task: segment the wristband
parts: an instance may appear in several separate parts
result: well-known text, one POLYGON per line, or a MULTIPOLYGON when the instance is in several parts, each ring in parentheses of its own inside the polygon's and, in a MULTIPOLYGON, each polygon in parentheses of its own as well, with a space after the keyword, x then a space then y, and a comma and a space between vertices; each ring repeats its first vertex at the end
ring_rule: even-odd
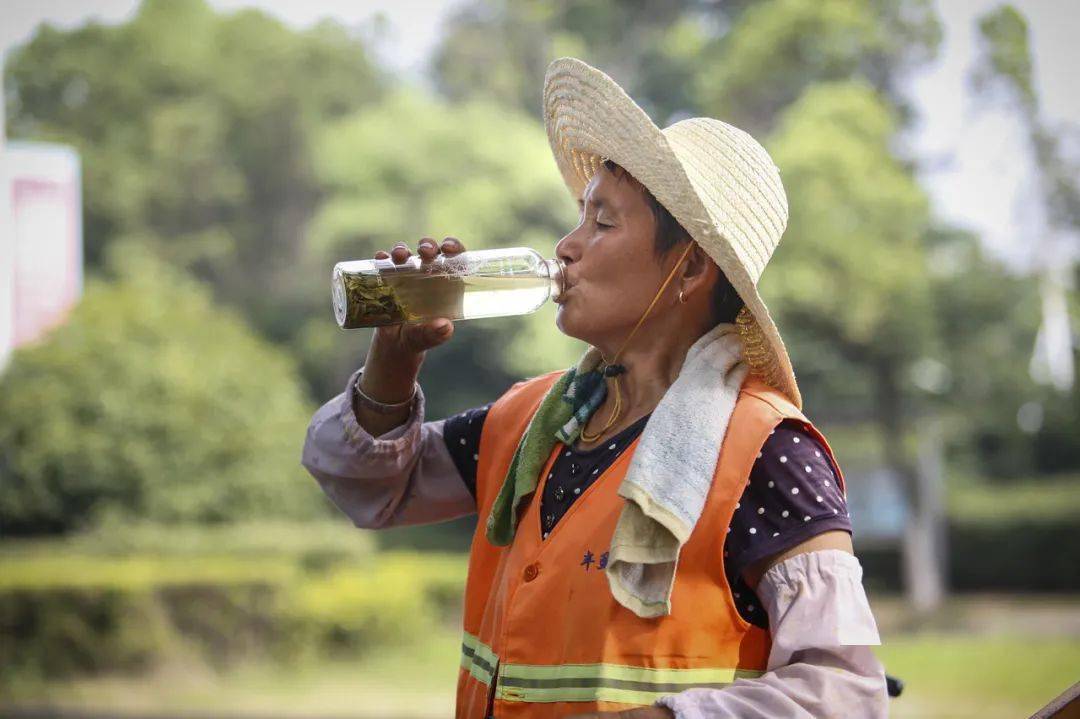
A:
POLYGON ((362 374, 356 379, 353 385, 355 391, 358 404, 376 413, 386 415, 398 413, 403 409, 408 408, 412 403, 415 397, 418 387, 418 382, 414 382, 413 392, 409 399, 398 403, 382 403, 368 396, 361 390, 360 385, 362 374))

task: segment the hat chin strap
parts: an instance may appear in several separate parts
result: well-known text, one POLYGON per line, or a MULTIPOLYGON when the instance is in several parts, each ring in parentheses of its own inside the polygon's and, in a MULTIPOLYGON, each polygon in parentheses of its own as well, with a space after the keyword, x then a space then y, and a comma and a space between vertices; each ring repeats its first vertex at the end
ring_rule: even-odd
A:
POLYGON ((614 363, 647 317, 661 296, 692 247, 694 243, 690 242, 683 253, 673 267, 655 295, 650 304, 610 362, 605 359, 602 372, 604 377, 613 377, 615 384, 615 399, 612 413, 602 429, 590 436, 583 425, 579 436, 588 443, 598 440, 618 420, 623 408, 618 374, 625 374, 627 370, 624 365, 614 363))

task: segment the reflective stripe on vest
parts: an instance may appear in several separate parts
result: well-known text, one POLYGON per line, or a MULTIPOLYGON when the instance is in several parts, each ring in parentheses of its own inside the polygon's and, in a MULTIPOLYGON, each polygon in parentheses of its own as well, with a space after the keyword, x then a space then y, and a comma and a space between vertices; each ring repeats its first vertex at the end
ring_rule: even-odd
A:
POLYGON ((482 642, 475 636, 465 631, 463 637, 461 666, 477 679, 486 685, 490 685, 498 662, 498 658, 491 648, 482 642))
MULTIPOLYGON (((607 701, 631 704, 650 705, 662 696, 693 688, 723 688, 739 678, 762 676, 761 671, 727 668, 696 668, 692 669, 652 668, 607 663, 550 665, 501 664, 495 697, 507 701, 530 702, 562 702, 607 701)), ((465 631, 462 646, 462 666, 481 682, 490 685, 498 657, 489 647, 465 631)))

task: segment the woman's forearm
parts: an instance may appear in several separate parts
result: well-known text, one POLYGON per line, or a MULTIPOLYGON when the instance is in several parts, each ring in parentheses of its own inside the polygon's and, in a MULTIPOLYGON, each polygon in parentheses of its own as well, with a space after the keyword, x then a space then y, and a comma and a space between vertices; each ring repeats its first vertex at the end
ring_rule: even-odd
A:
MULTIPOLYGON (((365 395, 378 402, 386 404, 398 404, 412 397, 419 371, 424 359, 424 354, 405 353, 384 341, 379 333, 375 333, 369 347, 359 388, 365 395)), ((412 406, 407 406, 391 414, 379 413, 356 402, 352 407, 359 424, 371 435, 378 437, 405 423, 412 412, 412 406)))

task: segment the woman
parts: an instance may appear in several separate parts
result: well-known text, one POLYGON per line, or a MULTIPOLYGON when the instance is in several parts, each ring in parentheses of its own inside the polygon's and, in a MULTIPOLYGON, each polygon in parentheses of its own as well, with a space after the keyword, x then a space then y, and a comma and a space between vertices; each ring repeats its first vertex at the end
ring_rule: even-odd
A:
MULTIPOLYGON (((852 548, 841 473, 824 438, 798 409, 802 402, 785 349, 755 287, 787 221, 783 187, 764 150, 746 135, 717 121, 697 118, 660 131, 609 77, 577 60, 553 62, 545 83, 545 121, 558 165, 581 208, 580 222, 555 248, 565 265, 569 289, 557 299, 559 330, 591 345, 577 367, 517 383, 494 403, 435 422, 423 421, 424 396, 415 380, 426 351, 451 338, 450 321, 377 329, 365 363, 341 394, 319 409, 310 425, 302 461, 332 500, 361 528, 429 523, 479 512, 470 560, 457 717, 566 717, 885 716, 884 675, 870 648, 879 642, 852 548)), ((422 259, 464 251, 460 241, 423 239, 417 248, 422 259)), ((403 262, 411 252, 401 245, 376 255, 403 262)))

